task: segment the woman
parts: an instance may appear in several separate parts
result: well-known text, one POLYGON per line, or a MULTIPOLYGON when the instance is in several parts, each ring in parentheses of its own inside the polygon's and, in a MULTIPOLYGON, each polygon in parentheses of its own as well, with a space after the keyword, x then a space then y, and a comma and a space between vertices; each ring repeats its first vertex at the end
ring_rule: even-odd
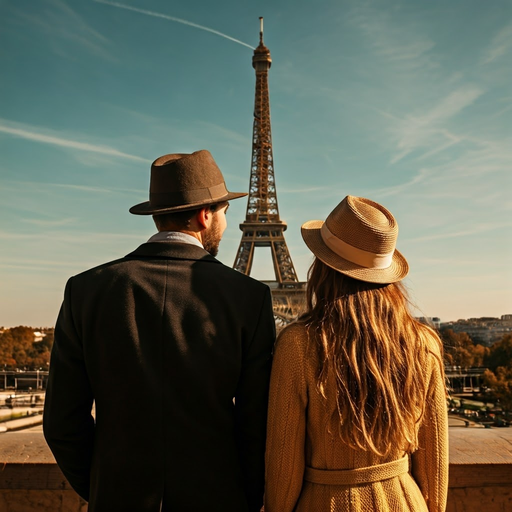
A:
POLYGON ((399 282, 408 274, 408 263, 395 248, 398 227, 392 213, 369 199, 347 196, 324 221, 309 221, 302 226, 302 237, 316 257, 309 273, 307 293, 307 310, 300 320, 282 330, 276 345, 272 371, 268 420, 265 512, 412 511, 443 511, 446 503, 448 471, 447 415, 441 344, 436 332, 412 318, 403 286, 399 282))

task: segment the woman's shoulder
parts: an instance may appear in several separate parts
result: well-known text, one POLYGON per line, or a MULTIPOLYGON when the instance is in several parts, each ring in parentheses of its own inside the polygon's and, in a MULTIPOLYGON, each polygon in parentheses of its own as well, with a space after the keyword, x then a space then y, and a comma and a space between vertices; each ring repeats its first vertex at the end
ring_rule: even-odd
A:
POLYGON ((428 361, 432 363, 435 361, 442 362, 443 358, 443 350, 442 343, 438 335, 433 331, 429 330, 423 333, 424 339, 424 345, 426 352, 428 361))
POLYGON ((286 378, 304 384, 310 372, 308 369, 314 364, 315 357, 312 345, 309 341, 307 325, 302 322, 298 321, 285 327, 279 334, 275 345, 273 357, 273 374, 278 374, 281 372, 287 376, 286 378))
POLYGON ((425 340, 426 358, 425 356, 424 369, 425 375, 427 382, 431 383, 437 380, 444 380, 444 371, 443 350, 442 343, 437 335, 429 332, 425 340))
POLYGON ((296 352, 298 351, 302 352, 306 349, 308 340, 308 332, 306 324, 301 321, 296 321, 282 329, 277 338, 276 344, 276 348, 282 351, 292 351, 296 352))
POLYGON ((281 343, 291 343, 303 340, 307 340, 308 336, 308 331, 305 322, 301 321, 295 321, 282 329, 279 334, 277 340, 281 343))

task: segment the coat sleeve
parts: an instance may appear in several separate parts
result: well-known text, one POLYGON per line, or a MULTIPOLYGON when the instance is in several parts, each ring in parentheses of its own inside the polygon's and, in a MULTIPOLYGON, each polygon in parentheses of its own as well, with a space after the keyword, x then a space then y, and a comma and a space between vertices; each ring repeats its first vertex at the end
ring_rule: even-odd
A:
POLYGON ((43 427, 45 438, 59 466, 71 485, 82 498, 88 501, 89 493, 90 470, 94 432, 94 421, 91 413, 93 401, 93 395, 86 370, 81 342, 75 328, 71 309, 72 279, 66 285, 65 295, 55 328, 54 344, 52 349, 43 418, 43 427))
POLYGON ((442 368, 442 364, 440 356, 431 355, 432 365, 432 370, 425 408, 425 415, 419 431, 419 449, 412 456, 412 475, 417 483, 426 501, 429 512, 444 512, 446 505, 448 486, 448 467, 449 463, 448 442, 448 425, 446 399, 446 390, 442 368))
POLYGON ((305 465, 305 446, 307 387, 305 380, 304 337, 299 335, 303 332, 293 325, 282 332, 276 344, 271 377, 268 417, 266 459, 265 512, 290 512, 294 510, 301 492, 305 465))
POLYGON ((272 351, 275 340, 275 326, 270 289, 266 288, 255 331, 243 354, 242 370, 235 397, 235 417, 236 439, 242 473, 242 480, 250 512, 259 512, 263 503, 264 481, 264 459, 266 435, 266 424, 270 374, 272 361, 272 351))

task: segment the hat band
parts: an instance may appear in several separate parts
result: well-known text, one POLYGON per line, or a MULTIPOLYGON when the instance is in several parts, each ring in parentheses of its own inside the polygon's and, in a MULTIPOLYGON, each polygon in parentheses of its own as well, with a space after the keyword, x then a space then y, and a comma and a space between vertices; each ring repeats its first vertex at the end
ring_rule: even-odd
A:
POLYGON ((223 183, 210 187, 182 191, 156 192, 150 192, 150 204, 154 207, 162 207, 166 206, 170 207, 198 203, 204 201, 219 200, 228 194, 224 181, 223 183))
POLYGON ((377 269, 386 269, 391 265, 393 257, 394 249, 391 253, 379 254, 370 252, 359 249, 343 241, 334 235, 327 227, 325 221, 320 230, 321 236, 325 244, 335 253, 345 259, 361 267, 377 269))

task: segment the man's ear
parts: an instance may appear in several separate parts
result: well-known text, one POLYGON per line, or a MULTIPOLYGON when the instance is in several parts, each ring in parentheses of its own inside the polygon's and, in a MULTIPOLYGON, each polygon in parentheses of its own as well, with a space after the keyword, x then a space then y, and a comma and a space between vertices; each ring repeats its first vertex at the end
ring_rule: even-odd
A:
POLYGON ((202 229, 206 229, 209 228, 212 222, 213 217, 213 213, 209 206, 202 208, 198 211, 198 212, 196 217, 197 221, 202 229))

